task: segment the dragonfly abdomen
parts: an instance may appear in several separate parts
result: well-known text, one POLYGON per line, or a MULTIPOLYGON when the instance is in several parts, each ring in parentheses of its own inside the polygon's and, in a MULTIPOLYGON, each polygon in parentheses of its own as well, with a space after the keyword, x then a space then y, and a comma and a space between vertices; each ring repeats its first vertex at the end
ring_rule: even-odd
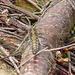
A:
POLYGON ((39 45, 37 37, 35 40, 32 40, 32 53, 35 54, 38 52, 39 48, 39 45))
POLYGON ((33 28, 31 28, 30 31, 30 37, 32 44, 32 53, 35 54, 38 52, 39 48, 39 42, 36 30, 33 28))

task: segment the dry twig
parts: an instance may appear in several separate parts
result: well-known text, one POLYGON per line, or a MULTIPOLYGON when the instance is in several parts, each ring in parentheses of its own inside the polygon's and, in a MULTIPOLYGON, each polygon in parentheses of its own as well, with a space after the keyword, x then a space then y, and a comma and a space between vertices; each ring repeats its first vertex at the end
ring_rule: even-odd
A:
MULTIPOLYGON (((21 74, 20 73, 20 72, 17 66, 14 61, 12 56, 11 56, 9 57, 8 57, 11 62, 17 71, 17 73, 21 74)), ((0 49, 2 53, 6 56, 9 56, 9 54, 0 44, 0 49)), ((16 59, 15 58, 15 60, 16 60, 16 59)))
POLYGON ((36 3, 31 0, 26 0, 29 2, 33 5, 38 9, 41 10, 41 9, 36 3))

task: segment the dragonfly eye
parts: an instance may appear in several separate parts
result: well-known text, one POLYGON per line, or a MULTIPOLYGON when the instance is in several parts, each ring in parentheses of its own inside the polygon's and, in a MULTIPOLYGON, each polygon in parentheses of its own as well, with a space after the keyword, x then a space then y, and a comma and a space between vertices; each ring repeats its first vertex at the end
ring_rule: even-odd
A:
POLYGON ((35 50, 33 53, 34 54, 36 54, 35 50))

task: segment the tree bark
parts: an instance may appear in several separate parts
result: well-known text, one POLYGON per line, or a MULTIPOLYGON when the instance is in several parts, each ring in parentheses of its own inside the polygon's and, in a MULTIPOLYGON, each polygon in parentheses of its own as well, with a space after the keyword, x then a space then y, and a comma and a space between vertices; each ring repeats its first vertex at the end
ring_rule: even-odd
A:
MULTIPOLYGON (((36 24, 34 28, 38 31, 38 36, 40 37, 38 37, 42 45, 40 48, 40 50, 46 48, 44 47, 48 47, 50 50, 50 48, 54 48, 58 47, 63 46, 64 41, 65 39, 68 35, 72 27, 72 24, 74 20, 75 14, 74 16, 75 11, 73 9, 71 5, 67 0, 62 0, 64 1, 61 1, 52 7, 47 10, 44 15, 36 24)), ((40 53, 37 54, 39 55, 36 55, 33 57, 31 45, 28 44, 25 49, 24 47, 23 50, 26 50, 23 52, 21 64, 22 65, 20 71, 21 69, 21 75, 54 75, 56 68, 56 64, 54 59, 55 57, 54 58, 55 54, 54 56, 55 53, 51 52, 44 52, 44 51, 40 53), (22 64, 23 62, 23 66, 22 64)), ((24 45, 25 47, 25 44, 24 45)))

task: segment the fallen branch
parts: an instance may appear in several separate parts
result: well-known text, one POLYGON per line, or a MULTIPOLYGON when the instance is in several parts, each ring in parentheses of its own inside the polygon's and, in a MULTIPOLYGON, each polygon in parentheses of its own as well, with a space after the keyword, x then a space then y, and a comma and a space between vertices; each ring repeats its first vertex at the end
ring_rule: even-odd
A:
POLYGON ((26 0, 29 2, 33 5, 38 9, 41 10, 41 8, 39 6, 38 7, 36 3, 31 0, 26 0))
MULTIPOLYGON (((22 56, 22 61, 20 62, 24 63, 21 67, 21 75, 28 74, 34 74, 43 75, 47 75, 49 71, 50 73, 50 75, 53 75, 55 72, 55 62, 54 58, 55 58, 54 56, 56 52, 50 49, 54 49, 54 47, 56 51, 56 47, 58 51, 60 49, 58 48, 63 49, 59 47, 62 47, 63 46, 64 41, 68 35, 69 34, 64 34, 65 33, 69 33, 72 27, 72 24, 74 20, 74 11, 72 7, 67 0, 65 1, 61 1, 52 6, 53 7, 48 8, 40 19, 36 24, 34 27, 38 32, 38 36, 40 41, 40 44, 42 44, 40 47, 39 51, 34 55, 32 52, 32 45, 29 45, 25 48, 24 49, 25 51, 22 56), (65 35, 57 35, 59 34, 63 34, 65 35), (41 67, 40 69, 40 65, 41 63, 41 67), (69 20, 70 18, 71 22, 69 20), (47 51, 48 49, 48 53, 47 51), (34 68, 35 66, 35 70, 34 68), (44 68, 44 72, 43 70, 44 68), (39 68, 36 68, 37 67, 39 68), (31 70, 33 71, 30 71, 31 70)), ((62 48, 66 48, 68 47, 75 46, 75 43, 71 45, 71 46, 70 45, 66 47, 64 47, 62 48)))
MULTIPOLYGON (((6 8, 7 12, 5 10, 2 11, 0 16, 1 17, 0 20, 1 20, 7 24, 7 26, 10 26, 11 24, 14 25, 15 27, 19 28, 25 31, 25 30, 29 30, 31 26, 29 26, 19 21, 19 20, 15 19, 15 18, 11 17, 11 14, 8 13, 9 12, 6 8), (10 18, 8 18, 10 16, 10 18), (6 12, 4 13, 4 12, 6 12)), ((15 15, 19 15, 19 14, 15 14, 15 15)), ((12 15, 14 15, 12 14, 12 15)))
MULTIPOLYGON (((18 68, 13 59, 14 58, 10 56, 11 57, 8 57, 11 62, 17 71, 18 74, 20 74, 20 72, 18 68)), ((7 52, 0 44, 0 50, 5 56, 9 56, 9 53, 10 52, 7 52)))
MULTIPOLYGON (((47 49, 49 50, 43 50, 44 51, 55 51, 62 50, 66 50, 67 48, 67 52, 69 50, 75 49, 75 43, 72 44, 67 46, 57 48, 49 49, 51 50, 47 49), (69 48, 73 47, 72 48, 72 49, 69 48)), ((39 52, 42 52, 42 49, 41 51, 39 52)))
POLYGON ((70 3, 74 10, 75 10, 75 4, 74 0, 68 0, 69 4, 70 3))
POLYGON ((34 15, 34 14, 29 12, 29 11, 26 10, 21 8, 14 5, 10 2, 7 0, 8 1, 2 0, 0 1, 4 3, 0 3, 0 5, 4 5, 12 8, 13 9, 14 9, 23 13, 28 16, 32 17, 34 19, 38 20, 40 18, 38 16, 34 15), (9 3, 10 3, 10 4, 9 5, 9 3))
POLYGON ((5 33, 7 33, 13 35, 13 37, 18 38, 16 39, 22 40, 23 37, 14 33, 1 29, 0 30, 1 31, 5 33))

